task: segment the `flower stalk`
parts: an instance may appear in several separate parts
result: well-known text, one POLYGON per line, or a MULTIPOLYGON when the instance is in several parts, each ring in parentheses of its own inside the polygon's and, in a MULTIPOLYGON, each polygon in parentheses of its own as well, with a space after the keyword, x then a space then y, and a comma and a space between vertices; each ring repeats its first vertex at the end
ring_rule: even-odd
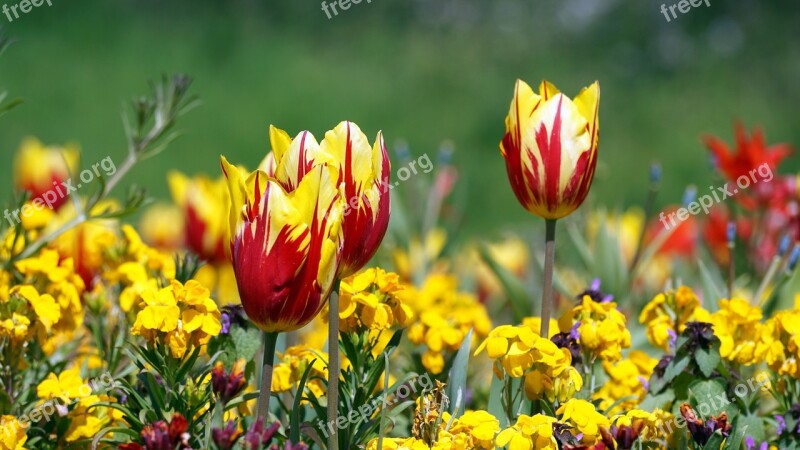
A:
POLYGON ((260 389, 258 405, 258 421, 261 422, 268 418, 269 408, 270 401, 276 344, 278 336, 278 332, 264 332, 264 348, 262 366, 261 389, 260 389))
MULTIPOLYGON (((329 357, 327 395, 327 407, 328 423, 336 423, 338 416, 339 380, 340 365, 339 344, 339 280, 337 280, 329 299, 329 323, 328 346, 329 357)), ((338 450, 338 427, 332 427, 331 433, 328 437, 328 450, 338 450)))
POLYGON ((545 338, 549 337, 549 327, 551 314, 554 300, 553 295, 553 280, 554 264, 556 219, 546 219, 545 259, 544 264, 543 296, 541 307, 541 328, 540 335, 545 338))

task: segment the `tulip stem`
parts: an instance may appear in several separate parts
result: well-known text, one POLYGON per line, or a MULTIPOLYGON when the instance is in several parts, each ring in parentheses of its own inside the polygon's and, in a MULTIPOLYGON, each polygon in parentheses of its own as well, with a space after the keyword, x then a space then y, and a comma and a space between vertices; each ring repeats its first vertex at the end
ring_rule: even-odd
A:
MULTIPOLYGON (((339 279, 334 284, 329 300, 329 324, 328 347, 329 362, 328 366, 327 407, 328 424, 336 424, 338 417, 339 383, 340 367, 339 342, 339 279)), ((338 426, 328 427, 332 431, 328 437, 328 443, 327 450, 338 450, 338 426)))
POLYGON ((545 254, 544 268, 543 295, 541 309, 541 328, 540 335, 545 338, 549 338, 549 329, 551 313, 553 305, 553 277, 554 269, 555 241, 556 219, 546 219, 546 231, 545 254))
POLYGON ((271 390, 276 344, 278 336, 278 332, 264 332, 264 349, 262 365, 261 388, 259 396, 258 409, 258 421, 265 421, 268 419, 269 407, 271 396, 271 390))

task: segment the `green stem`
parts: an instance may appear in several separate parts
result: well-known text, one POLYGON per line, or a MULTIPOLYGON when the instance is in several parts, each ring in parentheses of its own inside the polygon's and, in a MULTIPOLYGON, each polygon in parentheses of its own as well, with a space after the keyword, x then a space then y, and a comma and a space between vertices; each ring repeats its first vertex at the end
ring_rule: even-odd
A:
MULTIPOLYGON (((328 352, 329 356, 328 373, 327 411, 328 421, 327 423, 336 424, 338 417, 339 383, 340 368, 339 345, 339 280, 336 280, 329 299, 329 319, 328 352)), ((338 450, 339 446, 338 437, 338 426, 334 426, 328 438, 328 450, 338 450)))
POLYGON ((553 296, 553 280, 555 247, 555 241, 556 219, 546 219, 546 232, 545 253, 544 270, 543 295, 541 309, 541 330, 540 335, 545 338, 549 338, 549 328, 551 313, 554 301, 553 296))
POLYGON ((264 349, 262 365, 261 387, 259 396, 258 407, 258 421, 265 421, 268 417, 271 394, 272 374, 273 376, 275 350, 278 334, 277 332, 264 332, 264 349))

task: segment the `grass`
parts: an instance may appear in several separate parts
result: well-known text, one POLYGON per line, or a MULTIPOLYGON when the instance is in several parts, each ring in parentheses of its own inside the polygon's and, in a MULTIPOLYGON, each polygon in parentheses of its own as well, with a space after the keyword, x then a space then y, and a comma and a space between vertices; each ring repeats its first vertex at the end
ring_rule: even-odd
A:
MULTIPOLYGON (((165 174, 170 169, 219 174, 218 155, 254 167, 268 149, 268 123, 273 123, 293 133, 310 128, 318 138, 342 119, 355 120, 371 138, 382 128, 391 147, 399 138, 409 142, 413 154, 434 153, 443 140, 454 141, 467 208, 463 230, 483 233, 504 224, 528 220, 510 191, 498 145, 516 77, 534 84, 546 77, 571 95, 597 78, 602 84, 600 163, 590 202, 620 207, 640 202, 646 188, 650 162, 659 160, 664 168, 662 204, 680 202, 686 184, 706 186, 714 182, 700 136, 710 132, 731 141, 733 119, 765 126, 769 142, 800 142, 794 98, 800 98, 800 87, 792 81, 800 65, 800 40, 778 40, 781 30, 789 33, 798 13, 767 10, 721 4, 707 11, 699 9, 667 25, 656 6, 612 4, 604 16, 583 28, 559 23, 556 5, 517 5, 506 17, 499 7, 495 16, 440 24, 437 11, 419 15, 420 1, 408 7, 394 0, 360 4, 330 21, 313 1, 308 5, 235 1, 224 9, 208 2, 194 2, 192 6, 155 7, 153 2, 88 2, 80 7, 55 0, 52 7, 39 8, 5 27, 17 41, 0 59, 0 86, 26 102, 0 120, 0 151, 7 162, 24 136, 34 135, 48 143, 79 141, 87 165, 109 156, 121 162, 125 151, 120 115, 121 105, 134 94, 146 92, 146 80, 177 71, 192 74, 203 105, 178 124, 185 135, 163 154, 138 166, 127 181, 147 186, 154 197, 167 197, 165 174), (744 37, 740 50, 729 57, 714 52, 709 42, 717 28, 730 30, 733 22, 744 37)), ((11 186, 11 167, 1 168, 0 198, 8 198, 11 186)), ((800 168, 797 159, 790 160, 783 172, 800 168)))

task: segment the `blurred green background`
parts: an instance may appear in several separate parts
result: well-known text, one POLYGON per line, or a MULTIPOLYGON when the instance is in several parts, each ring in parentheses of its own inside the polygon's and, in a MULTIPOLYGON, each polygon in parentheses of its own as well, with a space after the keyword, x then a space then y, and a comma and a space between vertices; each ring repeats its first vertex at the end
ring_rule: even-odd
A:
MULTIPOLYGON (((600 159, 590 202, 618 207, 640 202, 646 189, 650 162, 659 160, 664 168, 662 203, 679 203, 686 184, 695 183, 703 189, 713 180, 708 155, 699 138, 708 132, 732 141, 734 119, 766 128, 768 142, 800 142, 798 107, 800 101, 800 7, 796 0, 710 2, 668 23, 660 11, 660 1, 582 0, 366 0, 328 20, 318 1, 147 1, 54 0, 10 23, 0 15, 0 23, 16 42, 0 59, 0 87, 26 102, 0 119, 0 149, 3 159, 0 199, 10 197, 12 156, 24 136, 35 135, 47 143, 80 142, 85 165, 109 156, 120 163, 125 151, 120 111, 132 96, 148 92, 147 81, 164 73, 185 72, 195 77, 194 91, 204 103, 177 124, 185 134, 163 154, 138 166, 125 182, 143 184, 156 197, 167 197, 165 174, 170 169, 219 174, 218 155, 254 167, 268 149, 268 123, 274 123, 294 134, 305 128, 319 136, 344 118, 357 122, 371 138, 382 128, 391 150, 400 139, 408 142, 412 153, 434 155, 444 139, 454 142, 466 207, 464 230, 483 233, 499 226, 529 220, 510 190, 498 146, 516 77, 535 85, 547 78, 571 96, 597 78, 602 85, 600 159)), ((782 166, 783 173, 799 170, 798 157, 782 166)))

